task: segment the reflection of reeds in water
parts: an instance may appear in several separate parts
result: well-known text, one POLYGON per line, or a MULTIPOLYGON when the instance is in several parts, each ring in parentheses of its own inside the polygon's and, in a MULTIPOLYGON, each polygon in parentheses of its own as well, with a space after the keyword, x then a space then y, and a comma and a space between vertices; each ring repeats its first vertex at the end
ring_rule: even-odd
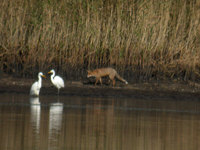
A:
POLYGON ((141 75, 145 78, 154 76, 159 77, 159 75, 171 78, 179 76, 186 79, 198 75, 198 71, 200 64, 199 58, 200 54, 199 36, 200 30, 199 1, 187 1, 181 0, 177 1, 171 0, 166 1, 152 0, 147 1, 143 0, 138 1, 128 0, 123 1, 115 0, 84 1, 64 0, 59 1, 51 0, 42 0, 44 1, 32 0, 27 1, 21 0, 14 1, 12 0, 2 0, 0 6, 1 11, 0 18, 0 69, 6 72, 19 72, 22 74, 31 74, 41 69, 47 70, 51 67, 59 68, 69 76, 78 77, 83 73, 82 68, 94 68, 104 66, 112 66, 121 71, 133 71, 136 78, 141 75))
POLYGON ((30 97, 31 111, 31 121, 32 123, 35 127, 36 133, 39 133, 40 129, 40 118, 41 108, 40 104, 39 97, 30 97))
POLYGON ((182 149, 182 148, 186 150, 200 146, 197 139, 199 139, 197 131, 200 121, 195 120, 199 117, 197 115, 177 113, 156 112, 146 111, 139 111, 117 110, 112 105, 106 109, 101 109, 102 104, 94 105, 93 109, 89 108, 84 111, 76 111, 68 112, 62 120, 68 119, 63 129, 66 129, 66 134, 64 140, 61 138, 60 140, 68 141, 65 146, 67 148, 72 147, 76 149, 109 149, 113 150, 120 149, 124 150, 141 149, 146 149, 159 150, 164 148, 173 150, 182 149))
MULTIPOLYGON (((52 106, 51 109, 42 107, 41 114, 40 132, 36 134, 33 131, 30 122, 31 114, 27 113, 31 111, 25 107, 5 107, 0 104, 0 120, 4 120, 0 122, 0 149, 12 150, 14 149, 18 150, 25 149, 68 149, 91 150, 100 150, 104 149, 109 150, 123 150, 142 149, 159 150, 163 149, 178 150, 197 150, 200 146, 199 130, 200 120, 199 115, 194 113, 176 112, 148 111, 141 111, 120 109, 116 109, 115 100, 107 107, 102 107, 101 101, 97 104, 91 104, 83 109, 75 108, 66 108, 65 112, 62 104, 57 106, 52 106), (40 140, 36 140, 38 136, 40 140)), ((188 107, 192 109, 200 107, 199 102, 181 101, 176 105, 182 106, 182 108, 188 107)), ((140 103, 139 99, 135 104, 146 107, 150 104, 154 104, 146 100, 140 103)), ((175 107, 173 106, 174 102, 169 102, 164 100, 161 106, 175 107)), ((127 102, 128 106, 134 104, 132 101, 127 102)), ((120 106, 125 104, 122 102, 120 106)))

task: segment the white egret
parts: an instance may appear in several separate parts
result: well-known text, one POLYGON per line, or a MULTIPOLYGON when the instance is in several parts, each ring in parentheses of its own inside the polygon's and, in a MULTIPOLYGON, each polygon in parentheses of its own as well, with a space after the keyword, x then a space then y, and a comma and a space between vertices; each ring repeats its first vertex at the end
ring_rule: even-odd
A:
POLYGON ((38 75, 38 81, 34 82, 31 87, 30 91, 30 95, 35 96, 39 96, 40 89, 42 86, 42 78, 41 77, 47 78, 45 76, 45 74, 44 76, 42 72, 39 72, 38 75))
POLYGON ((52 70, 48 72, 48 74, 52 74, 51 77, 51 81, 53 84, 58 90, 58 95, 59 93, 60 88, 64 88, 64 81, 61 77, 57 75, 55 77, 55 72, 53 68, 52 70))

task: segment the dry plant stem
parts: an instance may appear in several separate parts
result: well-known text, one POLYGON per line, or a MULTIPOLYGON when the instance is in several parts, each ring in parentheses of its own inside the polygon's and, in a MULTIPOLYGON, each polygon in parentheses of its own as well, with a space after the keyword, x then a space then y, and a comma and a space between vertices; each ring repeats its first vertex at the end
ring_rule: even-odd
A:
POLYGON ((182 0, 178 1, 171 0, 167 1, 152 0, 146 1, 136 1, 128 0, 124 1, 116 0, 82 1, 64 0, 60 1, 52 0, 42 0, 44 1, 34 0, 27 1, 21 0, 3 0, 0 4, 1 13, 0 14, 0 70, 9 73, 15 73, 19 75, 31 75, 36 73, 40 70, 47 70, 51 67, 55 67, 63 73, 77 77, 83 74, 85 69, 112 66, 122 73, 127 71, 134 72, 135 78, 141 76, 145 78, 157 77, 168 78, 180 77, 185 79, 198 78, 200 63, 199 59, 200 53, 200 9, 200 2, 195 0, 189 1, 182 0))

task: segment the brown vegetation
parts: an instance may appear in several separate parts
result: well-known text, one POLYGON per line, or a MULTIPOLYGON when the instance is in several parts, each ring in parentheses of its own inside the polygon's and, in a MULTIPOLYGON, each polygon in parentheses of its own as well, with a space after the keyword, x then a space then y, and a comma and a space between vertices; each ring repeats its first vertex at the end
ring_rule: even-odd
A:
POLYGON ((99 67, 112 66, 118 70, 122 75, 132 79, 167 78, 174 78, 191 79, 196 80, 199 76, 200 58, 200 1, 178 0, 159 0, 137 1, 128 0, 124 1, 120 0, 101 0, 87 1, 65 0, 31 0, 27 1, 21 0, 2 0, 0 4, 0 69, 7 73, 14 73, 20 76, 30 76, 41 71, 48 71, 53 68, 57 69, 68 77, 73 76, 75 79, 84 74, 86 69, 99 67))

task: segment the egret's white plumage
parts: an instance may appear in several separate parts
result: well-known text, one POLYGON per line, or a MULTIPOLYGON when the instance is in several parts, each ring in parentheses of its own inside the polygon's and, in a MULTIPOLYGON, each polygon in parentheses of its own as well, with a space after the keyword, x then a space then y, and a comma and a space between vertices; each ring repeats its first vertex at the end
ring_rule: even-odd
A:
POLYGON ((39 96, 40 89, 42 86, 42 78, 40 77, 45 77, 42 72, 39 72, 38 75, 38 81, 34 82, 31 87, 30 91, 30 95, 35 96, 39 96))
POLYGON ((48 74, 52 74, 51 77, 51 81, 53 84, 58 90, 58 95, 59 93, 60 88, 64 88, 64 81, 61 77, 57 75, 55 77, 55 72, 53 68, 52 70, 48 72, 48 74))

